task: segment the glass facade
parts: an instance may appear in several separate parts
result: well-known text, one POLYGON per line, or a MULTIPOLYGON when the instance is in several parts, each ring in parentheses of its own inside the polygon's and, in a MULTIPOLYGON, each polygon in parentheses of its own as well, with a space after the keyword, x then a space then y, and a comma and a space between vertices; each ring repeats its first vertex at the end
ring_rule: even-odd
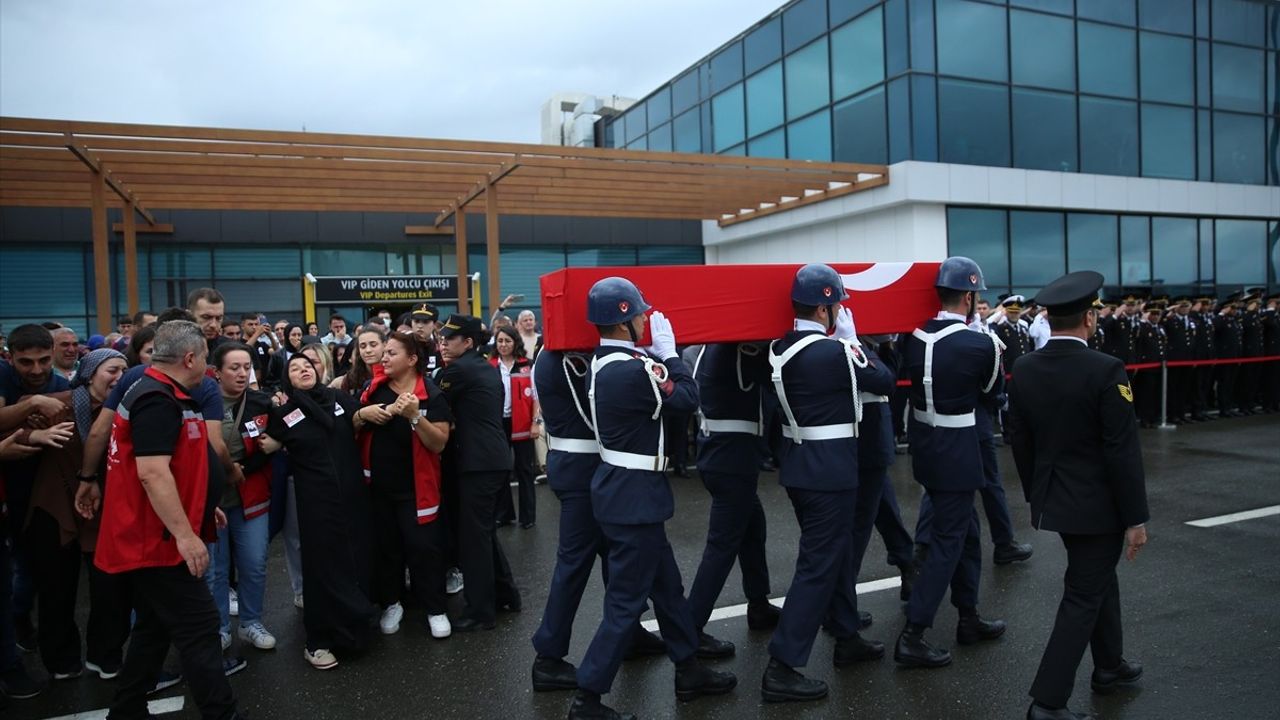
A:
POLYGON ((777 157, 779 116, 786 122, 784 153, 794 159, 892 162, 909 159, 1063 171, 1253 184, 1280 184, 1280 111, 1276 98, 1280 87, 1280 4, 1249 0, 796 0, 619 116, 604 121, 603 144, 777 157))

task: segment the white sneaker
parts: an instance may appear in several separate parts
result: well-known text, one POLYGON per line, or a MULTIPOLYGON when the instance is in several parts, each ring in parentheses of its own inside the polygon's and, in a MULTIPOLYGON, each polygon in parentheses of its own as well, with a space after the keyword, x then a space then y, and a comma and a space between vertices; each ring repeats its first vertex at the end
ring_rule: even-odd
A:
POLYGON ((428 615, 428 623, 431 631, 432 637, 439 639, 446 638, 451 635, 451 625, 447 614, 439 614, 437 615, 428 615))
POLYGON ((402 605, 398 602, 384 609, 379 622, 379 626, 382 633, 388 635, 397 633, 400 627, 400 623, 404 613, 402 605))
POLYGON ((236 618, 239 614, 239 609, 238 594, 235 589, 231 589, 229 593, 229 615, 236 618))
POLYGON ((276 640, 272 634, 259 622, 246 626, 242 625, 239 629, 238 633, 241 640, 251 643, 256 648, 262 650, 270 650, 275 648, 276 644, 276 640))
POLYGON ((228 632, 220 632, 221 649, 225 652, 231 646, 232 640, 232 635, 228 632))
POLYGON ((304 657, 316 670, 328 670, 338 666, 338 660, 329 649, 318 649, 314 651, 304 649, 304 657))
POLYGON ((464 589, 464 579, 460 569, 453 567, 448 570, 446 574, 446 593, 451 595, 456 594, 464 589))
POLYGON ((300 609, 304 609, 304 598, 303 594, 299 593, 294 595, 293 603, 296 608, 300 609))

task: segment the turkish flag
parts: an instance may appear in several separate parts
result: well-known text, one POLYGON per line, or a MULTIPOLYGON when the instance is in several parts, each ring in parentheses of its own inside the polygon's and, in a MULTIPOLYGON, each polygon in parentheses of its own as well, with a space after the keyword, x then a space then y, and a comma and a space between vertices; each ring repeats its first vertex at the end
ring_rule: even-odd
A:
MULTIPOLYGON (((568 268, 541 276, 544 346, 553 350, 583 350, 595 347, 600 339, 596 330, 586 319, 586 297, 591 286, 601 278, 620 275, 635 283, 648 303, 670 320, 680 345, 769 340, 779 338, 792 328, 793 315, 789 292, 799 264, 789 265, 710 265, 568 268)), ((935 262, 832 263, 841 275, 850 298, 844 304, 851 309, 860 335, 877 335, 912 331, 934 316, 940 307, 934 287, 939 263, 935 262)))

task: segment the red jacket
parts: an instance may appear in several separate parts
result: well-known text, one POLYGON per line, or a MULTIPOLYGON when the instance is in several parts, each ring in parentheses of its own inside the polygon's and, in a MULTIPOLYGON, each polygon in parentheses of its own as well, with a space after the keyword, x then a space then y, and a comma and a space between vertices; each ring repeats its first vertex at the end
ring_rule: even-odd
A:
MULTIPOLYGON (((510 379, 510 386, 512 413, 511 418, 512 424, 511 441, 530 441, 534 409, 534 402, 532 382, 532 365, 528 359, 517 359, 511 370, 510 379)), ((493 366, 498 367, 500 360, 496 355, 489 360, 493 366)))
MULTIPOLYGON (((437 520, 440 502, 440 482, 441 474, 440 455, 430 450, 415 437, 412 443, 414 483, 418 525, 437 520)), ((366 483, 371 482, 371 463, 372 431, 366 425, 360 431, 357 439, 360 443, 363 469, 366 483)), ((361 402, 367 404, 372 394, 381 386, 390 382, 390 377, 375 371, 374 377, 361 396, 361 402)), ((422 376, 418 376, 414 392, 419 399, 421 415, 425 415, 428 397, 422 376)))
POLYGON ((254 393, 246 398, 245 418, 238 429, 243 441, 245 452, 244 460, 245 472, 245 479, 238 489, 241 500, 241 508, 246 520, 260 516, 268 512, 270 507, 270 491, 273 472, 273 466, 270 460, 252 470, 247 469, 259 464, 250 460, 261 451, 256 440, 266 429, 271 406, 266 396, 247 389, 246 393, 254 393))
POLYGON ((118 573, 149 567, 171 567, 184 562, 177 548, 176 542, 154 510, 138 475, 129 413, 140 398, 155 393, 164 393, 181 406, 183 427, 172 453, 169 466, 175 481, 177 491, 191 527, 207 542, 216 542, 216 530, 210 522, 206 528, 204 521, 208 489, 209 457, 207 427, 195 403, 183 388, 159 370, 148 368, 144 375, 125 397, 114 419, 107 462, 107 487, 94 562, 103 572, 118 573))

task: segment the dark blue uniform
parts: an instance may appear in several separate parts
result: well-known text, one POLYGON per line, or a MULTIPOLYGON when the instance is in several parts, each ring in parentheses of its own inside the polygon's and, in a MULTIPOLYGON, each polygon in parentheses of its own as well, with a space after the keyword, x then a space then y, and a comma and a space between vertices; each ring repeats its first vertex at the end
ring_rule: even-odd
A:
MULTIPOLYGON (((782 444, 780 478, 792 502, 801 533, 794 577, 778 626, 769 645, 770 656, 792 668, 806 666, 818 628, 824 619, 838 638, 854 637, 859 627, 852 582, 845 582, 854 538, 847 521, 855 513, 859 463, 858 442, 852 430, 856 419, 848 359, 850 351, 842 343, 825 339, 813 343, 796 354, 782 370, 781 378, 786 401, 801 429, 849 425, 848 436, 829 439, 785 439, 782 444)), ((855 369, 859 391, 886 396, 894 390, 897 373, 868 350, 866 366, 855 369)), ((817 330, 792 331, 775 343, 771 351, 777 357, 807 336, 823 334, 817 330)), ((795 434, 788 426, 784 432, 795 434)))
POLYGON ((770 381, 766 351, 757 346, 732 344, 708 345, 702 353, 696 367, 701 409, 697 464, 702 481, 712 497, 706 546, 688 597, 696 628, 700 629, 706 624, 736 559, 741 569, 744 594, 750 602, 767 601, 770 585, 765 551, 766 519, 757 491, 759 465, 764 458, 760 437, 763 430, 762 388, 770 381))
MULTIPOLYGON (((974 411, 983 403, 991 403, 1002 388, 997 352, 990 336, 964 328, 938 340, 932 350, 932 409, 928 406, 924 381, 926 345, 919 337, 909 337, 904 346, 905 361, 910 369, 912 382, 909 427, 913 477, 924 487, 933 508, 930 551, 916 581, 906 610, 908 622, 929 628, 949 585, 952 604, 961 609, 977 607, 981 554, 978 520, 972 493, 986 485, 980 429, 974 411), (930 409, 937 415, 930 425, 930 409)), ((933 319, 922 328, 925 333, 936 333, 964 322, 957 319, 933 319)))
MULTIPOLYGON (((607 694, 625 653, 627 642, 648 598, 653 600, 655 613, 671 659, 678 663, 695 655, 698 636, 684 595, 679 571, 663 525, 674 513, 673 497, 661 463, 663 438, 661 418, 652 418, 657 405, 653 375, 643 353, 632 348, 602 345, 595 353, 595 370, 591 385, 593 414, 602 460, 592 477, 590 494, 594 514, 608 542, 609 583, 606 590, 604 617, 577 672, 578 688, 596 694, 607 694), (606 357, 621 353, 628 359, 605 363, 606 357), (653 463, 639 470, 644 461, 653 463)), ((653 365, 666 368, 667 378, 657 384, 663 411, 689 415, 698 407, 698 390, 690 373, 678 356, 653 365)))

